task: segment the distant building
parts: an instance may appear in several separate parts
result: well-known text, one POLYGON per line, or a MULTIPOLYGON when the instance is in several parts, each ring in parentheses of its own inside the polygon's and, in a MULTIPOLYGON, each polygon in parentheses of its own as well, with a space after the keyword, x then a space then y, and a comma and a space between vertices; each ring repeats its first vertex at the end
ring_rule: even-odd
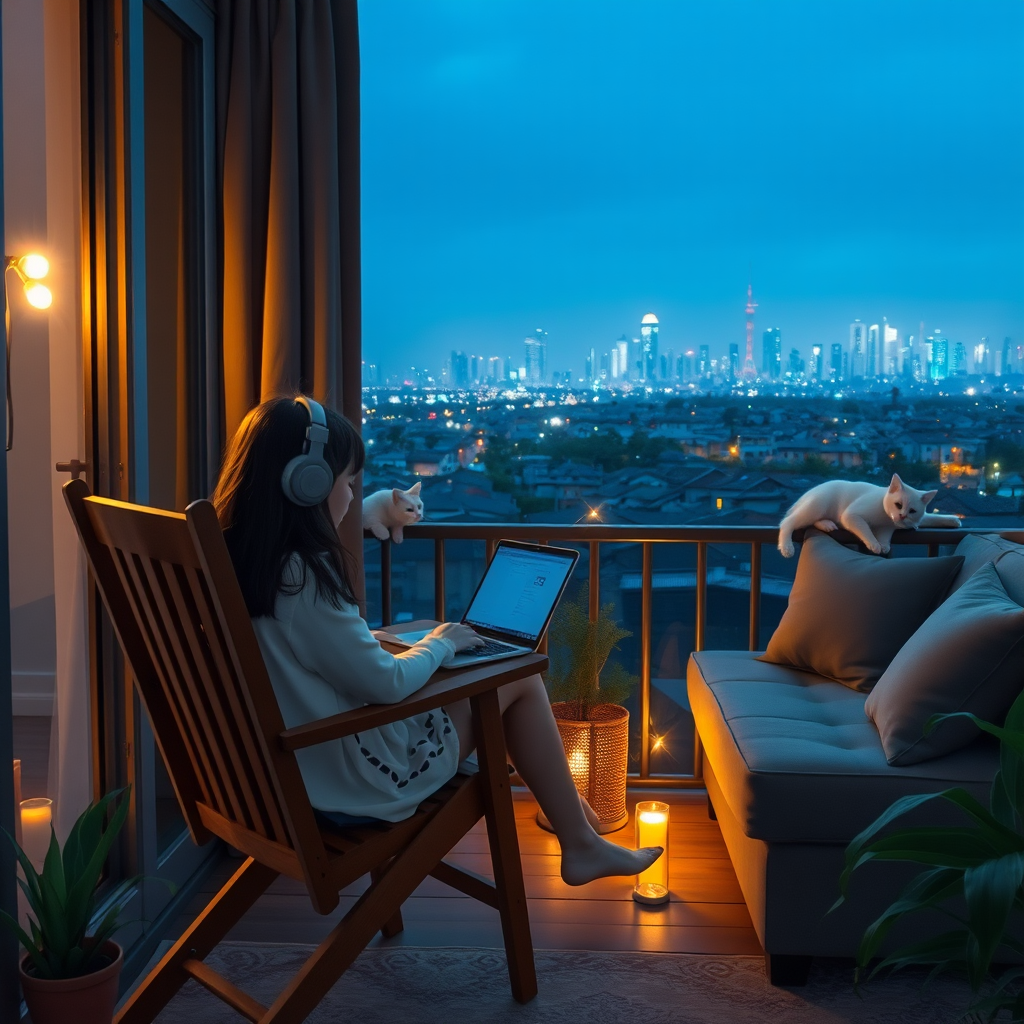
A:
POLYGON ((781 331, 778 327, 763 331, 762 346, 762 365, 761 370, 762 376, 772 379, 779 379, 782 375, 782 350, 781 331))
POLYGON ((1009 336, 1004 339, 1002 351, 1003 355, 1002 366, 1002 374, 1010 374, 1019 372, 1016 357, 1016 351, 1009 336))
POLYGON ((729 346, 729 355, 728 370, 730 380, 734 381, 738 379, 740 370, 739 363, 739 355, 738 344, 732 342, 729 346))
POLYGON ((831 379, 839 381, 844 379, 843 364, 843 351, 841 343, 835 343, 831 346, 830 363, 830 373, 831 379))
POLYGON ((455 387, 462 388, 467 388, 469 385, 469 358, 463 351, 452 351, 450 359, 450 380, 455 387))
POLYGON ((865 361, 864 378, 876 378, 878 374, 878 363, 880 348, 880 330, 879 325, 873 324, 868 329, 865 361))
POLYGON ((709 352, 709 346, 705 344, 699 346, 698 374, 703 380, 711 377, 711 362, 709 352))
POLYGON ((800 356, 799 349, 793 348, 789 354, 788 367, 788 371, 792 376, 797 376, 803 372, 804 368, 804 363, 800 356))
POLYGON ((641 327, 642 379, 652 381, 657 378, 659 369, 658 350, 658 342, 659 322, 654 313, 648 313, 642 318, 641 327))
POLYGON ((617 377, 625 380, 629 380, 629 339, 623 334, 614 345, 618 355, 617 368, 617 377))
POLYGON ((547 333, 538 327, 533 336, 524 339, 526 380, 530 383, 540 384, 546 381, 546 357, 547 333))
POLYGON ((953 344, 950 359, 949 376, 967 375, 968 371, 968 365, 966 349, 962 341, 958 341, 953 344))
POLYGON ((939 334, 928 338, 926 344, 930 346, 930 355, 929 376, 931 380, 945 380, 949 375, 949 340, 939 334))
POLYGON ((883 368, 883 376, 892 378, 898 375, 899 371, 900 345, 899 340, 899 333, 897 329, 890 326, 885 318, 883 318, 882 348, 883 368))
POLYGON ((822 354, 823 350, 821 344, 813 344, 811 350, 811 363, 810 374, 813 380, 821 380, 823 376, 823 361, 822 354))
POLYGON ((974 373, 979 374, 986 374, 991 372, 991 354, 988 339, 987 337, 983 337, 978 344, 974 346, 974 373))
POLYGON ((867 346, 867 328, 859 319, 850 324, 849 335, 849 376, 853 378, 860 378, 866 376, 867 346))

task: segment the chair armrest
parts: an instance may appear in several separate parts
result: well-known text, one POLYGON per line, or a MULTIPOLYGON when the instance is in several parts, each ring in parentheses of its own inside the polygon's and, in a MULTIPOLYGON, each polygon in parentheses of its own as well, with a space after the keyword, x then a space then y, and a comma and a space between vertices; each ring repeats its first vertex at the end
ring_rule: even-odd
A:
POLYGON ((407 718, 499 687, 513 681, 544 671, 548 666, 548 657, 537 654, 453 670, 438 670, 422 688, 399 703, 370 705, 285 730, 278 739, 283 750, 292 752, 407 718))

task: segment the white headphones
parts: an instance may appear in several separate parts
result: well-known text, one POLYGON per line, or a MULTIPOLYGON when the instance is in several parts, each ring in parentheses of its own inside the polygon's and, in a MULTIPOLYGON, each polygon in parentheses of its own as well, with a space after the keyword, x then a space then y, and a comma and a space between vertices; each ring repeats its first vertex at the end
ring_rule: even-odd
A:
POLYGON ((282 474, 281 483, 285 495, 291 502, 304 507, 316 506, 327 498, 333 488, 334 474, 322 455, 329 435, 325 413, 320 403, 301 395, 293 401, 306 409, 310 421, 307 428, 302 452, 287 463, 282 474))

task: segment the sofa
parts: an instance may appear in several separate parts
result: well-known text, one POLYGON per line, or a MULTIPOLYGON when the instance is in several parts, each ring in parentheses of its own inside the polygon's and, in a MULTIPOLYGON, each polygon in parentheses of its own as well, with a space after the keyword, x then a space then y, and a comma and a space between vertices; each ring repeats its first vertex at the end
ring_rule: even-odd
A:
MULTIPOLYGON (((813 604, 804 643, 817 637, 825 668, 817 673, 790 652, 770 663, 763 652, 711 651, 693 652, 688 665, 687 691, 702 750, 710 816, 717 818, 755 929, 765 952, 768 976, 773 984, 803 984, 813 956, 853 957, 866 927, 888 906, 920 866, 873 862, 853 873, 848 899, 833 913, 847 844, 901 796, 962 787, 986 804, 998 762, 997 742, 972 727, 967 743, 948 752, 902 765, 883 748, 881 716, 867 717, 872 681, 841 680, 845 665, 863 660, 864 641, 848 620, 856 614, 882 614, 885 628, 872 625, 867 646, 879 631, 903 653, 916 648, 889 623, 900 616, 892 607, 856 612, 856 596, 846 594, 846 568, 826 567, 841 598, 835 610, 821 610, 823 591, 802 597, 813 604)), ((1010 611, 1024 604, 1024 543, 1024 533, 966 535, 951 559, 880 558, 854 552, 841 556, 870 584, 881 562, 920 564, 884 572, 931 571, 937 593, 927 594, 920 577, 906 591, 925 601, 915 614, 929 622, 984 567, 986 581, 995 575, 1011 601, 1010 611)), ((887 948, 948 929, 948 920, 925 914, 902 921, 891 933, 887 948)), ((964 821, 947 801, 931 801, 901 822, 944 826, 964 821)), ((799 563, 793 594, 773 643, 785 630, 802 577, 799 563)), ((813 542, 845 551, 835 540, 823 536, 813 542)), ((882 651, 883 664, 896 665, 894 651, 882 651)), ((1024 684, 1024 675, 1014 676, 1017 693, 1024 684)), ((800 558, 810 557, 806 538, 800 558)), ((1023 643, 1015 646, 1018 667, 1023 643)), ((900 624, 904 633, 914 622, 900 624)))

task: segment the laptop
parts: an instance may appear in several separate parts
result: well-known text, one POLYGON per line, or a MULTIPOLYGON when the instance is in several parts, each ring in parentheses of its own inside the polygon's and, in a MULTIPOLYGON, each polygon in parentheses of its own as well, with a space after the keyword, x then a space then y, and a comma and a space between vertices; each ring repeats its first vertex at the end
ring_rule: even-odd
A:
MULTIPOLYGON (((536 652, 580 555, 575 550, 501 539, 461 621, 471 627, 487 641, 483 647, 459 653, 446 667, 461 667, 536 652)), ((383 641, 410 648, 431 630, 419 630, 391 635, 380 631, 374 634, 383 641)))

